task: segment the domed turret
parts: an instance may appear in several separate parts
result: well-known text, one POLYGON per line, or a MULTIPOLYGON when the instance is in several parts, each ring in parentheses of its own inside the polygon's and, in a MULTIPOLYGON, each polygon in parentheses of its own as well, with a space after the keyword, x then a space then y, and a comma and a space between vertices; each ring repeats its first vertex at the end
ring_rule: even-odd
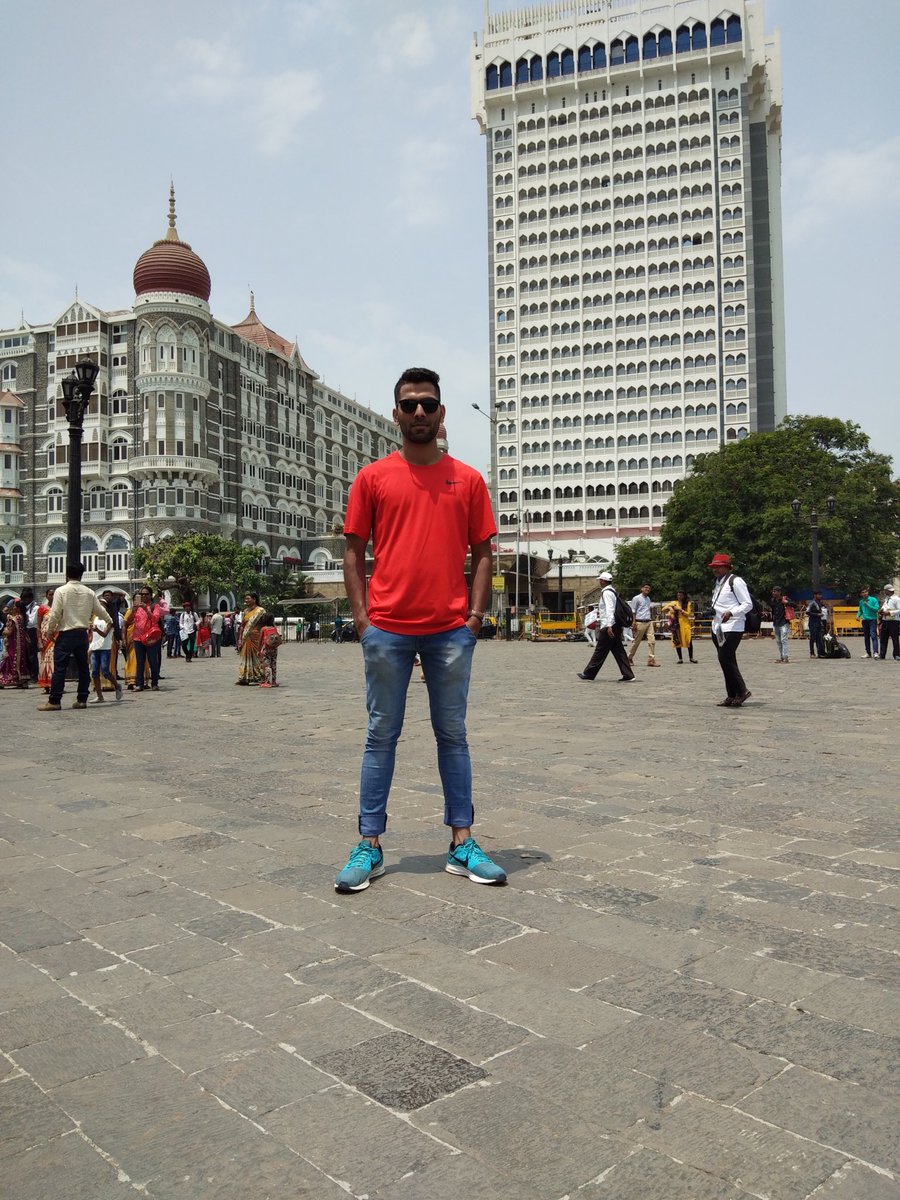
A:
POLYGON ((211 289, 211 282, 208 270, 202 259, 193 251, 190 245, 180 240, 176 227, 174 185, 170 188, 168 228, 164 237, 143 253, 135 265, 133 279, 135 294, 139 297, 150 292, 170 292, 187 295, 208 302, 211 289))

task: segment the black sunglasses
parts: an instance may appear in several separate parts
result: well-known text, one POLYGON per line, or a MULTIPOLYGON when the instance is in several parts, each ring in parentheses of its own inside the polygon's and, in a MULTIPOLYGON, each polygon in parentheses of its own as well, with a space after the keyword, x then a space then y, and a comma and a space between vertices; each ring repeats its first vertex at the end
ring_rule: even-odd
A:
POLYGON ((414 414, 420 405, 426 414, 434 414, 438 409, 440 405, 440 401, 436 399, 429 398, 416 400, 403 399, 398 401, 398 408, 404 413, 408 415, 414 414))

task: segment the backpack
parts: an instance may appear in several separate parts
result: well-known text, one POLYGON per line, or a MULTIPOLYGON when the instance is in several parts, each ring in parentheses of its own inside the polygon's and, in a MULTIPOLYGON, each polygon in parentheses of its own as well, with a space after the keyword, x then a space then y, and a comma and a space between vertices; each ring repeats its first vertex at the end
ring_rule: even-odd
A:
POLYGON ((634 614, 630 606, 624 601, 620 597, 617 592, 613 588, 615 597, 614 618, 615 625, 623 629, 631 629, 634 623, 634 614))
MULTIPOLYGON (((748 589, 752 606, 750 611, 745 616, 745 632, 752 634, 758 633, 761 628, 763 613, 762 607, 759 600, 746 585, 746 580, 743 580, 748 589)), ((733 582, 736 574, 732 573, 728 578, 729 587, 733 587, 733 582)))

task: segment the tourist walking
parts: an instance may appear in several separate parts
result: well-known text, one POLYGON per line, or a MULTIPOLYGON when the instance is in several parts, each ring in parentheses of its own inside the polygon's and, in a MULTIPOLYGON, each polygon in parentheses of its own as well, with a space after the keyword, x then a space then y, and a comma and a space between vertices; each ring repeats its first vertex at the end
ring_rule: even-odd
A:
POLYGON ((888 643, 892 645, 893 656, 894 660, 900 659, 900 598, 896 594, 892 585, 888 584, 884 587, 885 598, 880 608, 881 625, 880 638, 880 660, 886 659, 888 643))
POLYGON ((25 628, 25 649, 29 674, 31 681, 37 683, 39 676, 38 613, 39 607, 35 599, 33 588, 27 587, 22 590, 19 597, 25 628))
POLYGON ((631 599, 630 605, 635 617, 633 628, 633 638, 628 647, 627 653, 629 661, 633 662, 638 646, 642 641, 646 640, 648 649, 648 667, 659 667, 655 657, 655 634, 650 596, 651 585, 645 582, 641 587, 640 592, 631 599))
POLYGON ((263 680, 263 665, 261 655, 261 644, 262 622, 266 614, 264 609, 259 604, 258 593, 248 592, 245 596, 245 607, 241 617, 238 634, 239 672, 238 684, 244 686, 258 686, 263 680))
POLYGON ((780 664, 789 663, 788 642, 793 612, 790 599, 784 595, 781 587, 775 586, 772 590, 770 600, 770 607, 773 624, 773 632, 779 656, 775 661, 780 664))
POLYGON ((472 771, 466 729, 466 714, 472 661, 491 587, 491 542, 495 525, 487 489, 479 472, 442 452, 436 441, 445 414, 438 375, 428 368, 409 368, 395 384, 393 418, 402 436, 401 449, 361 469, 352 486, 345 518, 344 580, 365 663, 368 727, 362 761, 359 804, 359 842, 334 883, 340 893, 361 891, 385 871, 380 836, 384 833, 398 739, 403 727, 407 692, 417 651, 424 669, 444 802, 444 824, 453 831, 444 870, 482 884, 504 884, 507 874, 484 853, 473 837, 472 771), (366 546, 372 538, 374 567, 367 594, 366 546), (471 595, 467 586, 464 563, 471 549, 471 595))
POLYGON ((809 654, 810 658, 825 658, 824 634, 827 623, 827 610, 823 603, 820 591, 814 591, 813 596, 807 607, 806 613, 808 624, 809 654))
POLYGON ((163 615, 162 620, 164 633, 166 638, 166 657, 170 659, 174 657, 181 657, 181 643, 179 614, 169 611, 163 615))
POLYGON ((693 619, 694 611, 693 604, 687 592, 682 589, 677 591, 675 599, 663 606, 662 611, 668 615, 673 647, 676 651, 678 665, 683 664, 683 649, 687 650, 690 663, 697 663, 693 653, 693 619))
POLYGON ((93 618, 91 627, 90 654, 91 677, 95 693, 94 704, 104 703, 102 679, 106 678, 114 691, 116 700, 120 701, 122 697, 122 688, 112 673, 110 665, 114 633, 114 624, 110 613, 105 621, 93 618))
POLYGON ((861 623, 864 638, 865 652, 863 657, 874 659, 879 657, 879 645, 877 629, 878 618, 880 610, 880 604, 876 596, 871 595, 869 587, 863 587, 860 592, 860 600, 857 612, 857 616, 861 623))
POLYGON ((267 613, 261 623, 261 656, 263 671, 263 678, 259 685, 263 688, 273 688, 278 687, 277 676, 277 663, 278 649, 281 645, 283 640, 276 627, 274 617, 267 613))
POLYGON ((53 649, 57 634, 49 632, 48 621, 55 589, 51 586, 46 589, 44 602, 39 606, 38 613, 39 669, 38 678, 38 683, 48 695, 49 693, 54 663, 53 649))
POLYGON ((94 616, 106 623, 108 615, 95 594, 81 582, 85 567, 81 562, 66 566, 66 583, 55 591, 48 620, 48 630, 52 633, 58 631, 54 651, 54 665, 48 701, 38 707, 40 711, 59 711, 70 659, 74 659, 78 674, 77 693, 74 708, 85 709, 90 690, 90 671, 88 659, 88 632, 94 616))
POLYGON ((708 565, 717 581, 712 596, 712 604, 714 611, 711 630, 726 688, 726 698, 718 702, 719 706, 740 708, 752 694, 747 688, 737 664, 737 650, 744 634, 746 614, 750 612, 753 606, 749 591, 744 580, 732 570, 732 562, 730 556, 724 553, 716 553, 708 565))
POLYGON ((135 678, 134 691, 141 692, 145 691, 146 672, 149 668, 150 687, 152 691, 159 691, 163 629, 162 625, 163 617, 159 604, 154 602, 151 588, 141 588, 137 602, 126 616, 124 624, 130 628, 135 657, 135 678))
POLYGON ((31 671, 28 654, 25 609, 21 601, 17 599, 12 601, 7 610, 3 630, 3 650, 0 659, 0 688, 27 688, 31 679, 31 671))
POLYGON ((177 617, 179 630, 179 636, 185 659, 187 663, 192 663, 196 650, 196 636, 199 625, 199 619, 191 601, 184 601, 182 611, 177 617))
POLYGON ((598 606, 601 614, 597 629, 597 636, 595 648, 587 665, 582 672, 577 673, 579 679, 586 681, 593 681, 606 660, 611 653, 621 673, 620 681, 631 682, 636 678, 630 658, 625 650, 622 638, 624 626, 617 621, 616 606, 617 594, 612 585, 612 576, 607 570, 596 576, 603 586, 598 606))

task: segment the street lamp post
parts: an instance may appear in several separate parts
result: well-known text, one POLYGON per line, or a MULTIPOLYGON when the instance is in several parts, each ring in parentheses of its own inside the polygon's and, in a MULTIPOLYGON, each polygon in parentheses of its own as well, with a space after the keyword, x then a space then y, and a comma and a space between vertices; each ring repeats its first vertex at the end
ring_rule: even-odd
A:
MULTIPOLYGON (((494 439, 492 434, 491 473, 491 477, 494 493, 493 498, 494 515, 498 526, 496 536, 496 557, 495 578, 500 579, 500 549, 499 542, 500 538, 499 525, 499 485, 493 445, 494 439)), ((482 409, 478 403, 472 401, 472 407, 488 420, 496 430, 497 419, 482 409)), ((496 594, 493 589, 491 594, 496 594)))
MULTIPOLYGON (((820 565, 818 535, 818 522, 819 514, 814 506, 809 513, 809 525, 811 536, 812 564, 812 588, 813 592, 820 590, 820 565)), ((829 496, 826 501, 827 518, 834 516, 836 502, 834 496, 829 496)), ((798 499, 794 499, 791 504, 795 519, 799 524, 802 502, 798 499)))
POLYGON ((83 426, 84 418, 99 370, 99 365, 86 358, 76 363, 73 373, 62 381, 63 398, 62 402, 68 424, 69 443, 68 448, 67 544, 66 559, 66 575, 81 561, 82 482, 81 478, 83 426))

